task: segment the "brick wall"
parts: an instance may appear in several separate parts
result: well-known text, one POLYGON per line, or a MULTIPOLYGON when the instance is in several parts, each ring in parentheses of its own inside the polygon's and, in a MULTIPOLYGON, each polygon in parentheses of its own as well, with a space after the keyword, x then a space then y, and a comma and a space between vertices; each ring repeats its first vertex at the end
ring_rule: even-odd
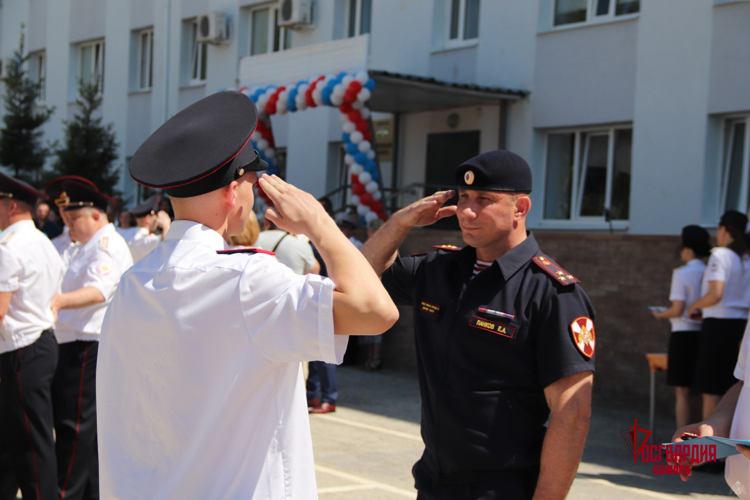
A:
MULTIPOLYGON (((541 249, 562 266, 580 279, 596 310, 597 356, 597 370, 594 389, 594 404, 631 408, 644 412, 648 411, 649 379, 648 365, 644 355, 648 352, 666 352, 670 328, 668 320, 654 320, 647 307, 653 305, 667 305, 672 268, 681 265, 678 255, 679 237, 627 235, 534 233, 541 249)), ((416 373, 416 360, 412 329, 412 314, 410 308, 401 308, 401 318, 393 330, 383 337, 383 359, 386 367, 416 373)), ((452 244, 463 247, 460 232, 424 230, 414 230, 401 248, 402 255, 430 251, 433 244, 452 244)), ((666 385, 664 372, 657 375, 657 408, 660 414, 671 415, 673 406, 673 390, 666 385)))

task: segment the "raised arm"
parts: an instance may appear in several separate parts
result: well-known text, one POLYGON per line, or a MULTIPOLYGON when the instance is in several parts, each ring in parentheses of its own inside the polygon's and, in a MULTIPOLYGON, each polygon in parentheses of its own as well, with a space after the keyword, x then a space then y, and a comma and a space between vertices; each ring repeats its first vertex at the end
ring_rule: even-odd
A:
POLYGON ((296 234, 301 233, 307 235, 316 247, 327 266, 329 278, 337 285, 333 298, 334 329, 336 334, 353 335, 378 335, 389 329, 398 320, 398 310, 363 255, 347 239, 313 196, 283 181, 279 177, 265 175, 259 179, 259 184, 275 205, 266 211, 266 217, 282 229, 296 234))

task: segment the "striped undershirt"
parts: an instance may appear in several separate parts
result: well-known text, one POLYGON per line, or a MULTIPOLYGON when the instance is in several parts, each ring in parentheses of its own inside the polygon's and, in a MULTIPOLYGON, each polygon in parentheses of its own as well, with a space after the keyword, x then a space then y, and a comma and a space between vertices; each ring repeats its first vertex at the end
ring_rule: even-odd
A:
POLYGON ((473 270, 473 274, 472 278, 478 275, 478 274, 492 265, 492 262, 488 262, 477 260, 474 265, 473 270))

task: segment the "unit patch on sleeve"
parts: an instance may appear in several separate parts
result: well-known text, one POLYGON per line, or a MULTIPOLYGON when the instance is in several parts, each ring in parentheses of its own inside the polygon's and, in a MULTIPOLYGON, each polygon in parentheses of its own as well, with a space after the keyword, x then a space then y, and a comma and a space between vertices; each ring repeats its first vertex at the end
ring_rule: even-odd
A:
POLYGON ((470 320, 469 325, 473 327, 497 334, 511 339, 515 336, 516 330, 514 327, 489 320, 485 318, 481 318, 474 315, 470 320))
POLYGON ((533 259, 534 263, 555 279, 559 283, 564 286, 580 283, 581 281, 560 266, 555 262, 544 256, 535 256, 533 259))
POLYGON ((596 342, 594 325, 592 320, 587 317, 583 316, 575 319, 570 325, 571 333, 574 343, 580 352, 589 359, 594 355, 596 342))

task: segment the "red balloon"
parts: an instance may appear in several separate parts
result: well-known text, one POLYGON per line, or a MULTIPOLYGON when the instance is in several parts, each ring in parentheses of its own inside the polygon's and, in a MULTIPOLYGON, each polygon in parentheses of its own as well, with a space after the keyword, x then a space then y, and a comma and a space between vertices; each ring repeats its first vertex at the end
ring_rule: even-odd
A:
POLYGON ((348 117, 351 122, 355 123, 359 122, 362 118, 361 114, 359 110, 353 110, 348 113, 348 117))
POLYGON ((348 87, 347 91, 349 92, 353 92, 355 96, 360 92, 362 88, 362 84, 359 81, 355 80, 353 81, 352 81, 348 87))
POLYGON ((378 215, 379 219, 383 220, 384 222, 387 221, 388 218, 385 212, 379 212, 378 215))
POLYGON ((262 120, 258 120, 256 127, 256 129, 257 131, 262 132, 267 129, 266 125, 265 124, 262 120))
POLYGON ((371 141, 372 137, 372 135, 369 129, 367 131, 363 132, 363 136, 365 140, 370 141, 371 141))
POLYGON ((355 194, 360 195, 366 192, 365 187, 364 185, 358 182, 357 182, 352 185, 352 192, 355 194))
POLYGON ((351 174, 350 179, 353 185, 359 182, 358 179, 358 175, 356 174, 351 174))
POLYGON ((276 92, 278 94, 279 94, 285 90, 286 90, 286 88, 285 86, 281 86, 280 88, 279 86, 276 92))
POLYGON ((360 120, 360 121, 356 123, 356 129, 364 134, 364 132, 369 130, 369 124, 364 120, 360 120))
POLYGON ((262 137, 267 140, 270 140, 272 137, 272 131, 268 129, 264 129, 261 133, 262 137))
POLYGON ((352 111, 352 108, 350 103, 346 103, 346 102, 339 106, 339 109, 342 114, 347 114, 352 111))
POLYGON ((360 195, 360 202, 365 205, 370 206, 373 202, 372 195, 366 192, 360 195))
POLYGON ((265 111, 267 115, 274 115, 276 112, 276 103, 274 102, 269 101, 266 105, 265 111))
POLYGON ((378 213, 382 212, 383 208, 383 203, 379 200, 375 200, 370 205, 370 209, 375 212, 378 213))
POLYGON ((306 92, 305 97, 306 103, 308 107, 316 107, 316 105, 312 97, 312 93, 314 89, 311 86, 306 92))

